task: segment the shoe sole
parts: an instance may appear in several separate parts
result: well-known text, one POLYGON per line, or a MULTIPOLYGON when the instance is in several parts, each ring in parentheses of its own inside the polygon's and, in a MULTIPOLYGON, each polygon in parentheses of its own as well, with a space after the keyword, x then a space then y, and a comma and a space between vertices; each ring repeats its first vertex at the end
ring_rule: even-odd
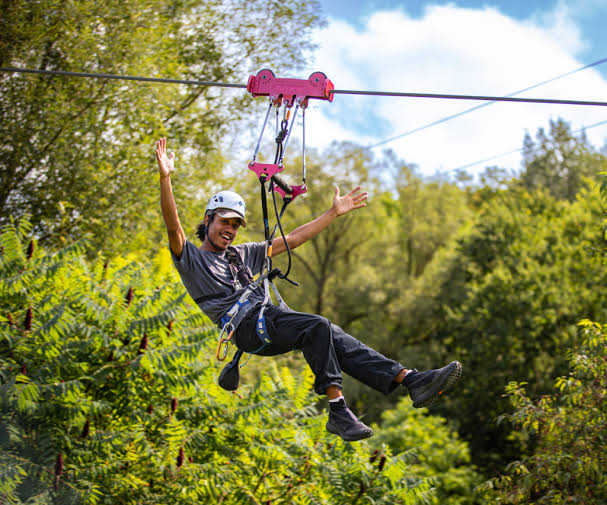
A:
POLYGON ((345 441, 351 442, 369 438, 374 435, 372 430, 363 432, 356 436, 350 436, 340 433, 338 430, 328 423, 326 425, 326 430, 333 434, 337 435, 345 441))
POLYGON ((458 382, 462 374, 462 365, 457 361, 455 361, 446 366, 451 368, 446 371, 447 374, 441 384, 437 385, 429 394, 427 398, 413 403, 413 408, 419 408, 426 407, 435 403, 440 396, 458 382))

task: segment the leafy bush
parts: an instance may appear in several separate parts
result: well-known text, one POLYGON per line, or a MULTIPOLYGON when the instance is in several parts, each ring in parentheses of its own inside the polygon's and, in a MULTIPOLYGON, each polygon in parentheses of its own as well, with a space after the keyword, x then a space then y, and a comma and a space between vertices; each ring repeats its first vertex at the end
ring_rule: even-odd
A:
POLYGON ((569 360, 572 370, 569 376, 557 379, 554 386, 555 392, 532 401, 527 395, 523 383, 511 383, 506 390, 517 412, 504 417, 512 422, 518 431, 517 436, 534 449, 531 456, 513 462, 508 466, 505 474, 489 482, 486 487, 495 489, 495 502, 506 504, 550 504, 573 503, 594 504, 607 503, 607 453, 605 449, 607 438, 607 327, 585 320, 580 323, 584 330, 585 337, 582 345, 570 353, 569 360))
POLYGON ((402 398, 394 410, 383 411, 381 427, 374 426, 377 435, 369 442, 380 451, 386 444, 392 451, 408 461, 408 472, 421 478, 431 478, 437 493, 431 497, 430 503, 440 505, 447 504, 460 505, 476 503, 482 498, 475 495, 474 489, 481 481, 481 476, 470 463, 470 455, 468 444, 460 439, 456 433, 449 428, 444 418, 428 415, 428 409, 413 409, 409 398, 402 398))
POLYGON ((4 226, 0 239, 0 501, 4 503, 178 504, 183 503, 290 503, 331 504, 340 503, 413 504, 427 501, 431 484, 423 477, 410 479, 406 461, 387 452, 381 463, 369 459, 371 451, 367 443, 347 444, 324 430, 325 417, 315 409, 310 371, 296 377, 287 369, 278 370, 268 358, 269 369, 254 384, 243 388, 240 394, 228 394, 216 384, 219 369, 214 358, 216 331, 196 307, 188 305, 181 284, 155 285, 152 275, 139 265, 123 261, 110 266, 101 259, 91 262, 85 260, 85 242, 75 243, 53 254, 35 248, 28 238, 31 226, 25 221, 4 226))

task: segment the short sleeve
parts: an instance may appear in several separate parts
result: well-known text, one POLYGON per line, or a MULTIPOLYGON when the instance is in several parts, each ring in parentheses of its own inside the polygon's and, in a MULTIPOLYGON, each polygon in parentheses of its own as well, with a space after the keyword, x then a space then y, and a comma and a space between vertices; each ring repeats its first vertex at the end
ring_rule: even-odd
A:
POLYGON ((194 267, 194 257, 192 249, 193 247, 195 250, 195 246, 186 239, 181 256, 177 256, 174 252, 169 246, 169 248, 173 262, 176 267, 178 271, 192 271, 194 267))

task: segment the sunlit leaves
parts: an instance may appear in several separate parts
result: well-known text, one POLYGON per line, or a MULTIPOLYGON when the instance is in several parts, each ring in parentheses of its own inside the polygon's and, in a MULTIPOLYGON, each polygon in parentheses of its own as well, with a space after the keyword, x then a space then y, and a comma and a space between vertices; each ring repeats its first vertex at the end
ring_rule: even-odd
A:
POLYGON ((583 328, 584 338, 580 346, 572 349, 569 358, 571 373, 555 380, 554 392, 535 399, 528 398, 523 384, 511 383, 506 390, 516 411, 506 418, 520 431, 519 437, 532 442, 532 449, 528 455, 510 464, 502 475, 487 483, 486 488, 494 490, 494 503, 520 504, 535 503, 541 504, 574 503, 603 503, 607 498, 607 482, 604 471, 607 464, 607 457, 604 449, 607 438, 607 409, 605 400, 607 393, 607 363, 605 352, 607 345, 607 336, 601 324, 584 320, 579 324, 583 328))
POLYGON ((366 443, 346 444, 325 430, 326 415, 318 413, 311 390, 313 376, 309 370, 298 376, 286 368, 277 368, 272 359, 256 382, 244 385, 234 394, 226 393, 217 383, 219 368, 213 354, 218 332, 185 296, 181 284, 156 285, 153 273, 127 260, 108 264, 101 260, 86 261, 81 250, 70 246, 52 255, 38 247, 31 260, 22 260, 30 240, 13 225, 4 228, 0 241, 9 245, 0 256, 0 313, 14 316, 0 318, 0 455, 1 470, 0 499, 9 503, 35 503, 39 500, 79 503, 167 504, 273 502, 335 504, 347 499, 371 500, 376 504, 421 503, 431 486, 427 479, 412 480, 398 458, 383 457, 381 467, 368 463, 369 447, 366 443), (19 285, 5 281, 18 275, 29 280, 19 285), (126 293, 133 293, 129 303, 124 302, 126 293), (31 323, 24 322, 31 307, 31 323))

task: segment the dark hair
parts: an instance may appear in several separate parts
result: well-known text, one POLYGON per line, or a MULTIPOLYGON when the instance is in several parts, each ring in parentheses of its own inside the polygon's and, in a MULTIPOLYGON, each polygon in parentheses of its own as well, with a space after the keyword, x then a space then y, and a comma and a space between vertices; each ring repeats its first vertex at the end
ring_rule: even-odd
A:
MULTIPOLYGON (((203 217, 203 220, 198 224, 196 232, 196 236, 200 239, 201 242, 204 242, 206 236, 207 230, 207 228, 205 224, 205 220, 203 217)), ((210 212, 205 213, 205 218, 208 214, 209 218, 209 224, 213 219, 215 215, 216 214, 212 211, 208 211, 210 212)))

